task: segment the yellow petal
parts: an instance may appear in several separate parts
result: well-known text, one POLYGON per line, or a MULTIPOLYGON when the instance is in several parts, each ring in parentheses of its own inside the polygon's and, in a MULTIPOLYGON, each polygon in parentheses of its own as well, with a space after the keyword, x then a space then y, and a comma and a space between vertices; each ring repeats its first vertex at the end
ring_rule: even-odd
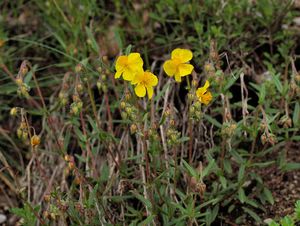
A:
POLYGON ((135 75, 131 82, 131 84, 135 85, 136 84, 140 83, 143 79, 144 73, 143 69, 142 71, 138 71, 135 75))
POLYGON ((147 78, 147 86, 156 86, 158 84, 158 80, 157 78, 153 73, 149 72, 145 72, 145 74, 147 78))
POLYGON ((180 76, 185 76, 191 74, 192 70, 193 72, 194 67, 190 64, 180 64, 178 68, 180 76))
POLYGON ((202 97, 206 91, 204 88, 205 87, 201 87, 196 90, 196 94, 199 99, 202 98, 202 97))
POLYGON ((186 49, 176 48, 178 49, 173 50, 171 54, 171 59, 176 59, 180 60, 181 63, 185 63, 191 60, 193 56, 193 54, 190 50, 186 49))
POLYGON ((203 87, 206 91, 210 85, 209 81, 207 79, 203 87))
POLYGON ((124 69, 126 66, 128 61, 128 57, 126 56, 119 56, 116 62, 116 69, 117 71, 124 70, 124 69))
POLYGON ((115 74, 115 78, 120 78, 120 77, 123 72, 124 71, 117 71, 115 74))
POLYGON ((132 81, 134 78, 136 73, 131 71, 130 69, 126 68, 123 73, 123 79, 127 81, 132 81))
POLYGON ((179 66, 172 60, 167 60, 163 65, 164 70, 167 75, 170 76, 174 76, 177 70, 177 66, 179 66))
POLYGON ((175 76, 175 81, 177 82, 181 82, 181 77, 178 71, 177 73, 176 71, 175 76))
POLYGON ((128 56, 128 63, 129 65, 133 65, 138 67, 142 67, 143 65, 143 61, 139 53, 130 53, 128 56))
POLYGON ((209 91, 207 92, 202 96, 201 101, 203 103, 206 105, 208 105, 211 100, 212 100, 212 96, 210 92, 209 91))
POLYGON ((153 95, 153 87, 146 87, 149 100, 150 99, 151 99, 153 95))
POLYGON ((135 88, 135 92, 138 97, 144 97, 146 94, 146 90, 145 86, 144 86, 140 84, 138 84, 135 88))

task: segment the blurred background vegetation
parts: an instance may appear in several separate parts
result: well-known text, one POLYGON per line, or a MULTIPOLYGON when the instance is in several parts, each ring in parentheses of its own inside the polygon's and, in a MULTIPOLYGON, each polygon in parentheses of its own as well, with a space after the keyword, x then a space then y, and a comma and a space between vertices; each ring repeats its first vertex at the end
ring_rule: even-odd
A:
POLYGON ((282 225, 293 225, 299 221, 299 203, 293 206, 300 197, 300 165, 299 150, 300 138, 299 73, 299 18, 298 2, 289 0, 157 0, 153 1, 49 0, 1 0, 0 5, 0 198, 0 213, 7 217, 5 224, 44 225, 249 225, 269 223, 274 219, 282 225), (158 76, 160 81, 152 103, 127 96, 132 89, 122 82, 114 80, 114 65, 117 55, 131 52, 140 52, 146 68, 158 76), (176 84, 162 72, 162 64, 176 47, 191 49, 194 54, 192 63, 195 67, 195 73, 182 83, 176 84), (190 117, 192 104, 188 101, 189 87, 192 77, 202 84, 207 79, 211 80, 214 102, 201 110, 200 120, 190 117), (40 147, 32 149, 28 139, 29 133, 23 140, 17 133, 23 117, 41 138, 40 147), (16 81, 21 72, 29 96, 22 97, 16 81), (83 106, 79 114, 72 114, 75 101, 73 96, 79 93, 83 106), (120 107, 123 100, 137 118, 123 118, 129 111, 120 107), (150 174, 144 181, 143 172, 148 158, 150 174), (18 117, 12 117, 10 113, 12 107, 18 107, 18 117), (176 134, 174 142, 165 142, 172 140, 167 134, 176 134), (137 125, 137 132, 131 125, 137 125), (148 152, 144 157, 144 147, 148 152))

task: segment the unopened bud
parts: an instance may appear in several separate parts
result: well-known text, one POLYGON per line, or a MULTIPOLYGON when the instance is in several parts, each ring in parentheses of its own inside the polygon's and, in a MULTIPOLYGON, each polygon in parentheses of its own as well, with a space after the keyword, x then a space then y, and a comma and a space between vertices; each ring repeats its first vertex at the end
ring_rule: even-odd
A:
POLYGON ((126 105, 126 104, 123 100, 120 104, 121 109, 125 109, 126 105))
POLYGON ((75 72, 78 73, 82 71, 82 65, 81 64, 77 64, 75 67, 75 72))
POLYGON ((34 147, 38 146, 40 143, 40 137, 37 135, 33 135, 31 138, 31 146, 34 147))
POLYGON ((137 132, 137 125, 136 124, 132 124, 130 127, 130 132, 133 134, 137 132))
POLYGON ((23 84, 23 80, 20 78, 16 78, 15 81, 17 85, 21 86, 23 84))
POLYGON ((14 108, 11 108, 10 113, 11 116, 16 116, 17 112, 17 108, 16 107, 12 107, 14 108))

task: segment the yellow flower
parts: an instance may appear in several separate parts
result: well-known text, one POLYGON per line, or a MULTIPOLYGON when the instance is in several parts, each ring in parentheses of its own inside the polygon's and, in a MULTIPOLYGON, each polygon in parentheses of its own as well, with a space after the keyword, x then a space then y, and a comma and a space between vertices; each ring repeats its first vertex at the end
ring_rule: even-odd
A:
POLYGON ((196 95, 201 103, 205 103, 203 104, 208 105, 208 103, 212 100, 212 96, 211 93, 207 90, 210 85, 209 81, 206 81, 203 87, 198 88, 196 92, 196 95))
POLYGON ((122 74, 123 75, 123 79, 127 81, 132 81, 135 76, 138 72, 144 70, 142 69, 143 65, 143 61, 139 53, 131 53, 127 56, 119 56, 116 62, 116 69, 115 78, 119 78, 122 74))
POLYGON ((193 55, 193 54, 190 50, 177 48, 178 49, 173 50, 171 54, 171 59, 166 61, 163 66, 164 70, 168 76, 175 76, 175 80, 178 82, 181 82, 181 77, 191 74, 194 68, 191 64, 187 63, 188 62, 192 59, 193 55))
POLYGON ((135 77, 132 81, 131 83, 134 85, 136 85, 135 89, 134 89, 137 96, 140 97, 144 97, 146 94, 146 90, 148 94, 148 98, 151 99, 153 95, 153 87, 157 85, 158 84, 158 80, 156 76, 152 73, 148 71, 142 71, 138 73, 137 73, 135 77))

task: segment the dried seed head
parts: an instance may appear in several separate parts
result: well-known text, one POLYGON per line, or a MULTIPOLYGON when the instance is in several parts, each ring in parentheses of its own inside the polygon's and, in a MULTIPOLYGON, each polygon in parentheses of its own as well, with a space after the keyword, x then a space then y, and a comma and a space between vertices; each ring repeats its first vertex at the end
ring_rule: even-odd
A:
POLYGON ((266 133, 263 133, 261 136, 261 141, 263 145, 267 143, 267 137, 266 133))
POLYGON ((25 65, 22 66, 21 64, 21 68, 20 71, 22 76, 25 76, 28 72, 28 67, 25 65))
POLYGON ((44 201, 48 203, 49 203, 51 199, 51 195, 50 194, 46 194, 44 197, 44 201))
POLYGON ((173 126, 177 125, 176 124, 175 120, 173 119, 170 120, 170 125, 173 126))
POLYGON ((74 161, 70 161, 69 163, 68 161, 68 166, 69 170, 73 170, 75 168, 75 164, 74 161))
POLYGON ((50 217, 50 213, 48 211, 44 211, 43 214, 44 218, 45 218, 49 219, 50 217))

